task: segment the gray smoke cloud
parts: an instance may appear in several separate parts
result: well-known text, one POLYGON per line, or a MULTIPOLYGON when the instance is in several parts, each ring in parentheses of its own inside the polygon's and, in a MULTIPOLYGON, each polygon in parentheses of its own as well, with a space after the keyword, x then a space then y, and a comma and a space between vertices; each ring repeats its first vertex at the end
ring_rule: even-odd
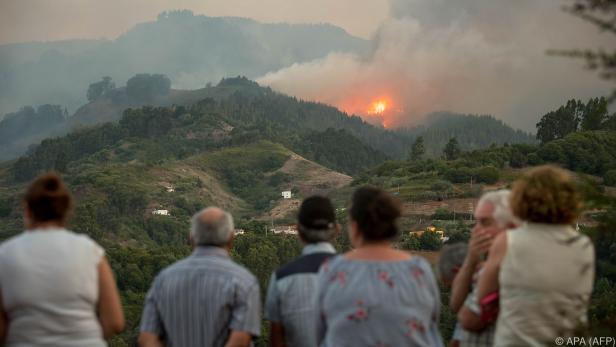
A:
POLYGON ((330 103, 350 113, 361 114, 371 122, 384 122, 387 127, 407 126, 417 124, 430 112, 445 110, 466 113, 491 114, 516 127, 532 131, 538 119, 545 113, 572 98, 584 99, 607 94, 612 86, 584 68, 582 61, 546 55, 547 49, 564 48, 615 48, 612 36, 599 33, 596 28, 564 12, 561 7, 568 2, 555 0, 495 0, 491 1, 477 0, 390 0, 390 15, 380 25, 372 40, 373 49, 370 54, 363 56, 351 54, 331 53, 327 57, 306 63, 296 64, 264 75, 257 81, 274 89, 306 99, 330 103), (385 100, 389 107, 382 120, 366 114, 374 100, 385 100))

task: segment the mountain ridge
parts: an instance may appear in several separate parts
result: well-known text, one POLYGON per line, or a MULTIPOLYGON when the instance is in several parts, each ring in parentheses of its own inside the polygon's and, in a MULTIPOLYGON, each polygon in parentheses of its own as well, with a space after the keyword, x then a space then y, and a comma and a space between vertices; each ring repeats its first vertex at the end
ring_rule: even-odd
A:
POLYGON ((10 44, 0 46, 0 114, 8 113, 25 105, 60 104, 72 111, 86 101, 84 90, 88 85, 104 76, 110 76, 121 84, 137 73, 163 73, 170 77, 175 88, 195 88, 231 75, 244 75, 254 78, 292 64, 321 58, 334 51, 358 53, 366 52, 369 47, 368 41, 352 36, 342 29, 329 24, 308 24, 262 23, 251 19, 211 17, 196 15, 189 11, 171 11, 160 14, 156 20, 140 23, 113 40, 71 40, 57 42, 10 44))

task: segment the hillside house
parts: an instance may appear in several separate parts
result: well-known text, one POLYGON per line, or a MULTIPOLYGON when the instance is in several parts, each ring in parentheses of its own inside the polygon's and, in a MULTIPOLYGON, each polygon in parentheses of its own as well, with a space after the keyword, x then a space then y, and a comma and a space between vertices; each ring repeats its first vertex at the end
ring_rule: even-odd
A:
POLYGON ((292 192, 290 191, 282 191, 282 197, 285 199, 291 199, 292 195, 292 192))
POLYGON ((296 235, 298 234, 297 227, 295 224, 289 224, 287 225, 275 226, 269 230, 274 234, 296 235))
POLYGON ((159 215, 168 216, 170 215, 168 210, 164 209, 153 210, 152 213, 154 215, 159 215))
POLYGON ((175 188, 172 186, 170 185, 165 187, 167 192, 169 193, 174 192, 175 192, 175 188))
POLYGON ((438 234, 439 235, 439 239, 444 242, 449 238, 445 237, 444 232, 443 230, 437 230, 436 227, 431 226, 426 228, 426 230, 412 231, 409 232, 409 235, 414 236, 420 237, 424 232, 433 232, 438 234))

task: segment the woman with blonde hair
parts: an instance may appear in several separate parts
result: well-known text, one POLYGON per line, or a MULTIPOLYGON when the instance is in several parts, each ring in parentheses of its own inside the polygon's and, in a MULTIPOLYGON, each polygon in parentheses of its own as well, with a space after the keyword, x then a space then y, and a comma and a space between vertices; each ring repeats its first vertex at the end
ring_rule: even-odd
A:
POLYGON ((101 347, 106 345, 105 340, 124 329, 124 317, 115 281, 103 249, 86 235, 74 233, 64 228, 73 203, 70 193, 57 174, 48 173, 37 178, 28 188, 24 200, 24 218, 26 231, 4 242, 0 247, 0 345, 4 343, 8 346, 76 346, 101 347))
POLYGON ((498 292, 500 299, 494 346, 552 346, 557 337, 572 336, 587 323, 587 312, 594 279, 594 251, 592 243, 588 237, 578 232, 572 227, 581 213, 581 198, 573 175, 569 172, 554 166, 541 166, 531 170, 513 184, 510 201, 513 213, 524 222, 521 227, 501 234, 494 241, 479 284, 479 299, 486 302, 498 292))

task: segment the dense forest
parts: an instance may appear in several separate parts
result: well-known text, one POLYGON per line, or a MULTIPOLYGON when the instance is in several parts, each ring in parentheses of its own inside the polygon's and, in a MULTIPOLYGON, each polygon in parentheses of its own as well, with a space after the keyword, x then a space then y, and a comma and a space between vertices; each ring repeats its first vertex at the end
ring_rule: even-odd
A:
MULTIPOLYGON (((608 331, 616 319, 616 261, 613 257, 616 244, 616 199, 614 192, 616 180, 616 133, 610 126, 614 116, 604 112, 599 127, 577 129, 560 138, 543 143, 494 145, 480 150, 465 149, 455 137, 448 138, 438 154, 429 155, 422 135, 410 140, 403 159, 394 160, 374 147, 361 132, 370 133, 370 127, 357 118, 346 120, 333 121, 357 126, 318 128, 318 124, 330 114, 319 113, 327 106, 301 102, 269 92, 244 79, 230 79, 222 82, 226 88, 249 84, 253 97, 234 92, 227 98, 207 98, 189 107, 144 107, 127 110, 119 121, 79 130, 62 137, 46 140, 18 160, 0 165, 0 240, 21 232, 22 226, 19 200, 26 183, 41 171, 54 170, 61 173, 78 200, 70 225, 72 229, 89 235, 104 246, 116 275, 127 316, 128 330, 112 341, 112 346, 128 346, 135 341, 144 296, 153 278, 160 269, 191 252, 186 242, 190 216, 204 206, 215 204, 234 212, 239 227, 247 233, 236 238, 232 256, 255 273, 264 290, 272 270, 298 255, 301 247, 295 235, 273 235, 266 232, 272 223, 293 222, 293 213, 280 220, 257 218, 278 205, 280 190, 292 188, 297 199, 302 197, 300 184, 308 179, 305 166, 290 172, 285 166, 298 154, 315 162, 306 161, 305 165, 321 170, 318 175, 328 174, 327 168, 349 173, 355 178, 350 186, 331 186, 325 190, 339 209, 339 222, 346 223, 345 208, 352 189, 364 183, 386 188, 407 203, 426 203, 478 197, 484 189, 508 185, 525 167, 547 163, 555 163, 578 172, 589 211, 580 227, 594 239, 598 257, 597 278, 591 312, 591 334, 608 331), (160 208, 169 209, 170 216, 152 215, 151 210, 160 208), (170 194, 166 186, 174 186, 170 194)), ((402 249, 437 251, 443 243, 434 232, 412 237, 407 231, 432 225, 445 231, 450 242, 467 240, 472 222, 470 212, 440 208, 430 213, 408 211, 399 223, 403 233, 397 244, 402 249)), ((441 330, 446 338, 451 335, 454 318, 444 304, 441 330)), ((334 242, 340 252, 350 248, 344 232, 334 242)), ((263 336, 256 345, 267 345, 267 324, 264 320, 263 336)), ((551 116, 549 112, 537 126, 543 128, 551 116)), ((443 289, 444 303, 449 292, 443 289)), ((374 128, 375 135, 385 130, 374 128)))
MULTIPOLYGON (((424 136, 428 156, 438 156, 446 142, 452 137, 457 137, 460 147, 467 150, 485 148, 493 144, 537 142, 531 135, 515 130, 490 116, 459 115, 450 113, 429 115, 426 124, 410 129, 388 130, 370 125, 357 116, 350 116, 331 106, 299 100, 273 91, 243 77, 222 79, 217 85, 189 91, 171 90, 168 77, 160 74, 137 74, 128 80, 126 86, 118 87, 109 76, 91 83, 86 93, 91 101, 80 108, 75 113, 54 127, 46 127, 34 137, 17 138, 9 137, 6 142, 12 149, 0 154, 0 160, 14 159, 45 138, 65 134, 76 129, 83 129, 107 122, 118 122, 130 110, 147 106, 173 108, 180 106, 193 110, 199 104, 212 114, 225 117, 231 122, 242 123, 244 130, 253 125, 252 133, 267 129, 268 136, 276 136, 277 140, 295 148, 304 146, 295 134, 322 133, 329 128, 346 131, 376 151, 380 152, 389 158, 400 159, 407 156, 410 144, 419 136, 424 136)), ((37 128, 32 118, 22 111, 9 117, 11 121, 37 128)), ((358 169, 348 165, 342 169, 348 172, 358 169)), ((11 126, 0 121, 0 130, 11 126)), ((340 161, 328 161, 333 164, 340 161)))

